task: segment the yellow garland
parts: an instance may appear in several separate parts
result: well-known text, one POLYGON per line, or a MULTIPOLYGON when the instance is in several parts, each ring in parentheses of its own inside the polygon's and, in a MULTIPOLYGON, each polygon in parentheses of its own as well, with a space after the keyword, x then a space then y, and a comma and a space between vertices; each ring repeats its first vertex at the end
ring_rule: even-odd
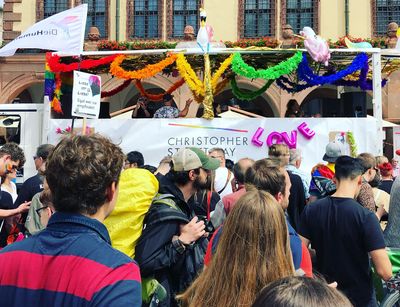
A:
MULTIPOLYGON (((227 78, 225 79, 224 79, 217 84, 215 88, 214 95, 215 96, 219 95, 221 92, 226 86, 229 82, 231 80, 227 78)), ((198 104, 201 104, 203 102, 204 98, 204 96, 198 95, 196 95, 196 93, 192 91, 192 94, 195 100, 198 104)))
POLYGON ((210 120, 214 118, 214 113, 213 106, 214 102, 213 89, 211 82, 212 79, 211 70, 210 58, 208 53, 205 53, 204 56, 204 82, 203 80, 204 86, 205 94, 203 102, 204 111, 202 117, 203 118, 208 119, 210 120))
MULTIPOLYGON (((177 68, 181 75, 185 80, 191 90, 195 96, 205 96, 205 88, 204 84, 197 76, 195 72, 187 61, 183 54, 179 54, 177 58, 176 63, 177 68)), ((211 81, 214 94, 215 95, 218 82, 221 76, 231 64, 233 58, 233 54, 232 54, 222 62, 219 68, 213 76, 211 81)))
POLYGON ((218 81, 222 75, 231 64, 233 59, 233 55, 232 53, 229 57, 222 62, 219 68, 215 73, 212 78, 212 82, 213 92, 215 92, 217 87, 218 81))
POLYGON ((127 79, 125 80, 135 79, 139 80, 151 78, 152 77, 159 73, 168 66, 174 63, 177 58, 177 54, 169 54, 165 59, 155 64, 149 64, 144 68, 139 70, 133 71, 126 71, 120 66, 125 59, 127 59, 125 55, 118 55, 110 65, 110 73, 114 76, 121 79, 127 79))
POLYGON ((177 68, 181 75, 185 80, 189 88, 198 95, 200 95, 204 96, 205 92, 204 89, 204 85, 202 81, 200 81, 196 74, 189 63, 187 61, 184 55, 185 54, 178 54, 177 58, 176 63, 177 68))

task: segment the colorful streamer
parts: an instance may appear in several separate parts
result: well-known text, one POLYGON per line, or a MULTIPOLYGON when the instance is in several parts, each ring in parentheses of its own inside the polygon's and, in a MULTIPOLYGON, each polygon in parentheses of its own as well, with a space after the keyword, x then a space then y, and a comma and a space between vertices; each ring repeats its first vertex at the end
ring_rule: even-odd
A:
POLYGON ((240 100, 250 101, 253 100, 264 93, 274 82, 276 80, 268 80, 264 86, 257 90, 253 92, 244 92, 239 89, 235 78, 231 78, 231 86, 233 94, 240 100))
POLYGON ((238 75, 243 76, 250 79, 255 79, 259 78, 267 80, 274 80, 284 75, 290 74, 292 72, 297 69, 299 65, 302 60, 302 54, 300 51, 295 53, 295 55, 288 59, 274 66, 270 67, 266 69, 261 69, 257 70, 253 67, 245 63, 242 58, 240 53, 235 53, 232 62, 232 70, 238 75))

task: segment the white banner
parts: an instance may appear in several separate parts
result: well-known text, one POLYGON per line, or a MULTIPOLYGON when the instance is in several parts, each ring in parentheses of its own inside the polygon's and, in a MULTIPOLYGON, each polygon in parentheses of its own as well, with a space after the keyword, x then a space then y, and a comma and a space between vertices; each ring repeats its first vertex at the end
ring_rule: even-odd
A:
POLYGON ((87 15, 87 3, 51 16, 35 24, 1 49, 0 50, 0 56, 13 56, 18 49, 34 48, 46 50, 53 50, 68 53, 72 55, 79 55, 83 49, 84 37, 87 15))
MULTIPOLYGON (((303 162, 302 168, 309 171, 316 163, 323 162, 322 158, 325 152, 325 148, 329 141, 335 140, 342 143, 345 154, 350 154, 350 146, 347 133, 352 132, 358 149, 358 153, 369 152, 375 155, 378 151, 375 145, 376 131, 376 120, 372 118, 277 118, 260 119, 255 118, 251 119, 215 119, 210 121, 201 119, 107 119, 87 120, 88 132, 96 132, 107 136, 122 147, 125 153, 135 150, 142 152, 146 164, 157 166, 159 162, 164 156, 173 154, 181 147, 198 147, 206 151, 214 147, 224 148, 227 157, 235 162, 239 159, 245 157, 256 159, 267 158, 268 143, 284 142, 292 147, 297 147, 302 150, 303 162)), ((71 124, 71 120, 50 119, 49 143, 56 144, 62 136, 55 131, 65 131, 71 124)), ((81 134, 82 128, 82 120, 75 120, 74 130, 81 134)))

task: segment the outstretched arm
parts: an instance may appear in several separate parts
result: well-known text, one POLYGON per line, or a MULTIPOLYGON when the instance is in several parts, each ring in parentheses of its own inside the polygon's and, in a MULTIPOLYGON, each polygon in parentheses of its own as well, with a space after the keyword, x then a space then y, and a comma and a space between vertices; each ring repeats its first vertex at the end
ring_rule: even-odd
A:
POLYGON ((194 100, 190 98, 190 100, 189 98, 186 102, 186 104, 183 110, 180 111, 178 117, 186 117, 189 110, 190 105, 193 101, 194 100))

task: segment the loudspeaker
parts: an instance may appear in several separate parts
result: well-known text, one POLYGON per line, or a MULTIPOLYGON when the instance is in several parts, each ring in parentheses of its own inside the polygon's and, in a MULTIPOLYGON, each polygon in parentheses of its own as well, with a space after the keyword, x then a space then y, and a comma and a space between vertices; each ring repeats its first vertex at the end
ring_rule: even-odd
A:
POLYGON ((367 93, 365 92, 346 92, 348 93, 343 93, 341 96, 341 101, 343 113, 344 118, 345 117, 366 117, 367 115, 367 93))

